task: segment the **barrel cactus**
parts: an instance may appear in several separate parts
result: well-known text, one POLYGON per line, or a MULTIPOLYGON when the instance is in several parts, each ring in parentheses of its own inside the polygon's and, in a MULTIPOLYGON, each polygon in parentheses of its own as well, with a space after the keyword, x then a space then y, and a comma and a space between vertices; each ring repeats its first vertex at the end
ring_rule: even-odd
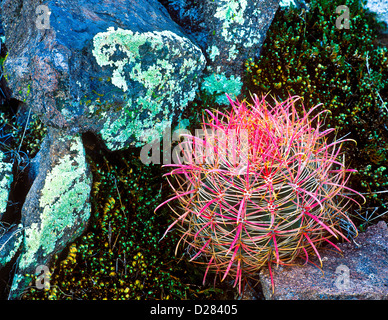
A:
POLYGON ((322 266, 319 248, 325 242, 338 249, 333 238, 348 240, 339 225, 345 221, 352 225, 346 211, 351 203, 359 203, 350 195, 359 194, 345 185, 352 170, 346 167, 344 156, 341 152, 341 145, 348 139, 335 139, 335 129, 322 129, 326 111, 319 111, 319 105, 307 111, 298 97, 292 97, 282 102, 268 103, 265 97, 253 96, 253 104, 230 100, 232 110, 226 113, 206 110, 207 119, 203 118, 202 135, 185 135, 185 140, 180 144, 185 156, 181 162, 168 165, 173 169, 166 175, 175 195, 157 207, 168 204, 178 216, 165 233, 177 225, 182 232, 181 243, 185 244, 191 260, 207 265, 204 282, 209 269, 219 273, 223 281, 228 275, 234 277, 234 286, 238 285, 240 293, 242 279, 255 274, 264 266, 268 266, 271 274, 271 264, 293 264, 298 256, 308 261, 311 254, 317 256, 322 266), (179 210, 169 204, 171 200, 179 200, 179 210))

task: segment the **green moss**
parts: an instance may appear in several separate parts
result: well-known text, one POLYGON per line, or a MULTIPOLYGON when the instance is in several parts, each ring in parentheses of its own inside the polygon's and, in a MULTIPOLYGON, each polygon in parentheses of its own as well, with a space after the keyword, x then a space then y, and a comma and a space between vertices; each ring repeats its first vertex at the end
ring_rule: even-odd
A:
POLYGON ((0 145, 0 147, 3 151, 10 155, 11 158, 17 161, 19 165, 23 165, 29 158, 33 158, 38 152, 41 146, 41 144, 47 132, 47 128, 43 124, 36 115, 32 114, 26 116, 26 123, 22 123, 18 121, 17 116, 9 114, 9 110, 10 106, 8 104, 4 104, 2 108, 8 109, 6 113, 0 112, 0 120, 5 124, 2 130, 3 136, 8 138, 0 145))

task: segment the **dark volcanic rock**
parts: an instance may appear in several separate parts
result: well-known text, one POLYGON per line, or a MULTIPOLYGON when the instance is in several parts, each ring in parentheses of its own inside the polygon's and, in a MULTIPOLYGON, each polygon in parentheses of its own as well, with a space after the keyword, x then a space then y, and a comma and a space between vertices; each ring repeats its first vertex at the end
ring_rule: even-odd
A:
POLYGON ((354 299, 388 299, 388 229, 386 223, 382 221, 375 225, 369 227, 366 232, 361 234, 355 239, 355 243, 344 243, 338 245, 343 253, 325 250, 321 255, 323 262, 323 270, 313 265, 302 266, 273 268, 273 275, 275 287, 273 293, 268 269, 262 270, 259 276, 266 299, 281 300, 294 300, 298 299, 308 300, 333 299, 337 300, 354 299))
POLYGON ((162 5, 155 0, 81 1, 40 1, 36 0, 22 1, 11 1, 2 2, 3 24, 5 31, 8 56, 4 66, 10 86, 16 99, 27 103, 46 125, 70 130, 71 133, 91 131, 100 136, 110 150, 123 149, 131 145, 142 145, 171 124, 174 116, 179 116, 189 101, 194 98, 198 79, 206 63, 201 50, 186 37, 182 29, 173 21, 162 5))
POLYGON ((53 255, 60 253, 68 243, 75 240, 84 230, 91 214, 90 197, 92 182, 91 172, 85 158, 85 152, 80 135, 68 135, 60 130, 51 128, 48 133, 39 152, 37 168, 37 175, 29 192, 22 210, 23 239, 21 246, 21 251, 9 298, 19 298, 28 285, 30 280, 25 274, 34 274, 37 267, 42 265, 49 267, 53 255))

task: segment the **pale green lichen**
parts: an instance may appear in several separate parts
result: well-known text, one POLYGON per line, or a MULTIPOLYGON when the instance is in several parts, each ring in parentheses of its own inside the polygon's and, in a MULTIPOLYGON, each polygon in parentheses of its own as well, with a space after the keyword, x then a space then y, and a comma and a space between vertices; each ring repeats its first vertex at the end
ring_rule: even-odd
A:
POLYGON ((10 163, 3 162, 4 154, 0 150, 0 219, 6 210, 9 194, 11 186, 13 180, 12 169, 12 164, 10 163))
POLYGON ((49 254, 53 252, 59 239, 63 236, 67 229, 69 229, 88 220, 90 216, 91 208, 88 199, 90 192, 90 177, 86 176, 87 168, 81 137, 77 136, 72 139, 70 149, 70 153, 63 156, 47 175, 41 194, 39 205, 41 209, 40 222, 33 223, 25 229, 24 250, 19 265, 22 269, 36 262, 35 254, 41 249, 45 255, 49 254))
POLYGON ((225 74, 221 73, 222 74, 216 74, 214 73, 209 76, 205 78, 202 84, 202 90, 206 92, 207 94, 216 96, 216 102, 220 104, 230 104, 225 94, 228 93, 231 98, 234 98, 240 94, 241 90, 243 84, 240 77, 232 75, 228 78, 225 74))
MULTIPOLYGON (((221 20, 223 24, 222 25, 222 35, 226 42, 231 42, 234 37, 234 32, 236 28, 235 24, 239 25, 240 28, 244 26, 245 20, 244 15, 247 5, 247 0, 221 0, 222 4, 218 6, 216 12, 215 17, 221 20)), ((243 40, 245 41, 245 39, 236 39, 236 41, 243 40)))
MULTIPOLYGON (((246 48, 252 47, 261 42, 261 29, 256 26, 262 22, 257 20, 257 14, 247 14, 248 6, 248 0, 220 0, 221 4, 216 9, 215 17, 222 21, 222 29, 221 34, 226 42, 230 42, 239 46, 243 46, 246 48)), ((260 12, 259 8, 253 8, 253 12, 260 12)), ((229 56, 236 56, 236 53, 229 53, 229 56)))
MULTIPOLYGON (((112 150, 117 150, 127 146, 130 139, 135 146, 140 146, 153 139, 155 134, 161 134, 166 127, 170 125, 174 114, 170 110, 182 110, 195 97, 196 85, 191 86, 190 90, 182 90, 188 74, 192 76, 201 71, 205 64, 205 59, 200 50, 187 39, 181 37, 169 31, 139 33, 119 28, 115 30, 112 26, 107 31, 96 34, 93 40, 94 42, 93 54, 97 62, 101 67, 108 66, 113 67, 112 78, 112 84, 120 88, 125 92, 129 90, 129 82, 141 83, 145 90, 145 94, 138 97, 129 97, 127 103, 119 112, 118 118, 108 117, 108 112, 102 112, 100 117, 107 118, 100 133, 108 148, 112 150), (147 46, 147 52, 154 52, 156 57, 158 52, 164 52, 161 58, 155 58, 154 64, 148 65, 143 60, 139 49, 143 46, 147 46), (123 57, 119 59, 112 57, 119 51, 123 57)), ((92 114, 96 109, 89 105, 89 110, 92 114)))
POLYGON ((213 46, 208 48, 208 53, 211 60, 214 61, 216 56, 217 56, 221 53, 220 52, 217 46, 213 45, 213 46))
POLYGON ((232 23, 236 23, 242 25, 245 23, 244 15, 247 5, 247 0, 221 0, 222 5, 218 6, 215 16, 216 17, 223 21, 223 29, 222 33, 228 42, 232 39, 228 39, 228 29, 230 29, 232 23))
POLYGON ((232 61, 236 59, 238 55, 238 51, 235 44, 234 44, 230 47, 229 52, 228 58, 230 62, 231 61, 232 61))

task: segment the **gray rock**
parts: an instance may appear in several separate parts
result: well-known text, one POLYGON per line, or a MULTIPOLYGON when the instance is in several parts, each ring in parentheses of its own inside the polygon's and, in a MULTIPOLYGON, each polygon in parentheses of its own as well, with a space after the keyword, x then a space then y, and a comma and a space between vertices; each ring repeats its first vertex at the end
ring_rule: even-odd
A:
POLYGON ((308 9, 308 4, 306 4, 304 0, 281 0, 279 4, 280 7, 286 9, 292 7, 299 9, 303 8, 304 9, 308 9))
POLYGON ((245 70, 245 62, 247 58, 252 58, 260 54, 260 49, 265 39, 266 33, 278 8, 280 0, 255 0, 251 1, 243 0, 170 0, 165 2, 173 16, 197 42, 201 47, 207 59, 207 67, 201 86, 201 90, 208 94, 216 96, 216 102, 223 104, 229 104, 225 92, 232 96, 240 96, 245 70))
POLYGON ((338 245, 342 251, 342 255, 326 248, 321 255, 323 262, 322 270, 311 264, 304 266, 281 266, 272 268, 274 283, 274 294, 272 290, 269 269, 263 269, 260 274, 260 279, 265 297, 269 300, 319 300, 324 299, 337 300, 358 299, 362 300, 367 299, 375 300, 388 299, 388 229, 385 222, 381 221, 376 225, 370 226, 365 233, 361 233, 356 239, 354 243, 342 243, 338 245))
POLYGON ((85 158, 85 152, 80 135, 69 135, 60 130, 50 128, 40 151, 38 170, 37 175, 23 205, 22 212, 23 239, 21 246, 21 251, 9 296, 10 299, 20 298, 23 292, 29 284, 30 278, 26 278, 26 274, 34 274, 38 266, 43 265, 49 267, 53 256, 61 252, 67 244, 75 240, 85 230, 91 213, 90 196, 92 181, 91 173, 85 158))
POLYGON ((118 150, 133 145, 140 146, 154 139, 156 134, 161 134, 164 128, 171 125, 173 118, 179 116, 189 101, 194 99, 198 81, 205 64, 205 59, 200 49, 188 39, 182 29, 172 20, 164 7, 155 0, 121 0, 110 2, 100 0, 86 1, 65 0, 53 1, 27 0, 7 0, 2 2, 2 16, 8 53, 4 67, 10 87, 16 99, 27 103, 46 125, 69 130, 72 134, 89 131, 99 135, 110 150, 118 150))

